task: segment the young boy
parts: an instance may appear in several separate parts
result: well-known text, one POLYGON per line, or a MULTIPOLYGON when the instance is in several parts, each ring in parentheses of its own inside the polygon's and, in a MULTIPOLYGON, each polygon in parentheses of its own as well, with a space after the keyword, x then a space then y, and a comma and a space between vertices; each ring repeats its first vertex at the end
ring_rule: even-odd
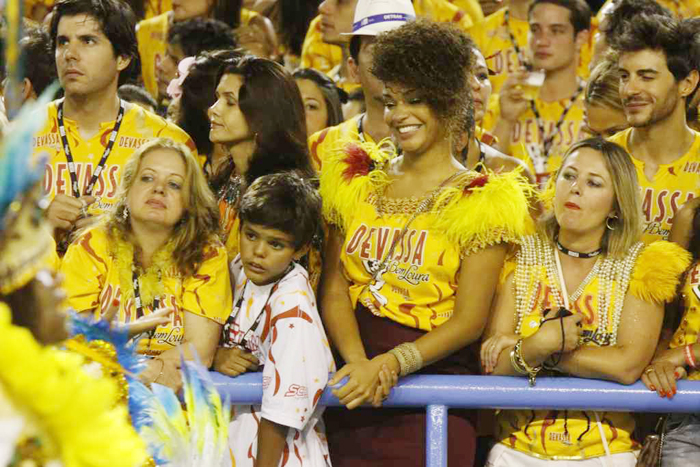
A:
POLYGON ((240 220, 240 254, 231 264, 234 287, 234 308, 224 328, 222 347, 218 349, 214 366, 217 371, 233 376, 263 367, 263 397, 261 406, 237 406, 229 430, 229 443, 237 466, 276 467, 282 464, 286 466, 331 466, 321 413, 324 409, 316 405, 327 383, 329 373, 336 370, 306 270, 296 262, 307 252, 311 241, 319 226, 321 201, 312 186, 294 174, 282 173, 259 177, 242 196, 239 212, 240 220))

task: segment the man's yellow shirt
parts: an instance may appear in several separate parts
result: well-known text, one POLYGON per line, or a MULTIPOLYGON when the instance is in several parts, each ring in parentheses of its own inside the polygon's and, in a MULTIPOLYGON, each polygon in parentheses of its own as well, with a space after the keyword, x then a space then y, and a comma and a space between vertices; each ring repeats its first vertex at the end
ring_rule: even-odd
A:
MULTIPOLYGON (((315 133, 308 138, 308 143, 312 166, 319 173, 324 161, 333 153, 343 148, 348 142, 355 141, 360 141, 358 126, 358 122, 365 114, 360 114, 340 124, 332 127, 329 127, 315 133)), ((370 136, 365 132, 363 132, 363 138, 369 142, 374 142, 370 136)))
MULTIPOLYGON (((138 46, 141 62, 141 72, 144 85, 146 89, 154 98, 158 99, 158 87, 156 73, 156 66, 164 58, 166 51, 168 30, 170 23, 170 15, 168 11, 159 15, 142 21, 138 23, 136 31, 138 46)), ((258 13, 243 8, 241 11, 241 25, 247 25, 258 13)))
MULTIPOLYGON (((512 17, 506 22, 507 7, 500 9, 487 17, 481 22, 476 24, 470 29, 469 33, 486 59, 489 68, 494 74, 489 77, 494 93, 498 93, 509 75, 514 72, 521 66, 516 49, 510 37, 511 32, 523 59, 527 58, 529 25, 527 21, 520 20, 512 17)), ((592 39, 590 39, 583 47, 579 54, 579 62, 577 68, 577 75, 584 80, 589 76, 589 63, 592 56, 592 39)))
POLYGON ((646 243, 668 238, 672 226, 673 218, 682 205, 697 196, 700 188, 700 133, 694 132, 694 141, 689 150, 681 157, 669 164, 660 165, 652 180, 648 179, 644 171, 645 166, 644 162, 636 158, 630 151, 628 143, 629 137, 633 129, 630 128, 614 135, 610 141, 617 143, 630 153, 631 159, 635 166, 639 185, 641 189, 643 220, 644 225, 642 240, 646 243))
MULTIPOLYGON (((136 105, 126 104, 126 109, 120 129, 111 152, 94 188, 93 195, 99 199, 88 208, 91 215, 99 215, 116 202, 122 168, 133 153, 143 144, 155 138, 168 138, 187 145, 197 155, 194 143, 186 133, 175 125, 136 105)), ((63 149, 58 127, 57 110, 58 100, 47 105, 47 123, 33 138, 33 157, 47 156, 44 180, 44 188, 49 200, 60 194, 72 196, 71 180, 66 155, 63 149)), ((93 137, 86 141, 80 136, 76 123, 68 118, 64 118, 67 137, 75 164, 75 169, 81 194, 85 194, 86 189, 103 154, 116 121, 104 122, 100 125, 100 129, 93 137)))

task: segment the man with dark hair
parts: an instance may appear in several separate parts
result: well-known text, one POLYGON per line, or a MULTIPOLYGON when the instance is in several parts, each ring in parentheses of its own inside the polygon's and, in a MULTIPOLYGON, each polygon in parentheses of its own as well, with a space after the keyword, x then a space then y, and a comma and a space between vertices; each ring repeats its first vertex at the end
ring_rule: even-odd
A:
POLYGON ((51 84, 57 79, 56 67, 54 57, 51 51, 51 38, 45 30, 38 28, 27 29, 26 35, 19 41, 20 53, 20 60, 23 65, 24 78, 16 90, 8 79, 5 88, 5 95, 15 97, 6 100, 8 115, 15 115, 19 109, 25 102, 35 100, 51 84), (16 102, 19 108, 10 108, 11 102, 16 102))
POLYGON ((526 157, 534 170, 539 183, 544 186, 550 175, 558 169, 564 152, 574 142, 580 139, 580 132, 584 119, 583 96, 583 83, 576 73, 580 50, 588 41, 591 16, 591 10, 583 0, 534 0, 529 9, 529 46, 532 58, 532 71, 522 68, 508 77, 499 95, 499 101, 490 107, 484 119, 484 129, 493 133, 499 140, 498 149, 509 155, 518 155, 518 148, 524 144, 527 151, 526 157))
POLYGON ((120 99, 140 106, 150 112, 155 112, 157 105, 156 101, 153 98, 143 87, 131 84, 124 84, 118 88, 118 95, 120 99))
POLYGON ((122 168, 133 152, 142 144, 156 136, 169 138, 187 144, 194 150, 194 144, 182 130, 138 106, 121 101, 117 95, 118 84, 128 81, 130 74, 138 69, 138 55, 134 30, 135 18, 129 7, 119 0, 61 0, 54 7, 50 31, 59 79, 66 96, 47 105, 47 122, 43 129, 35 135, 33 143, 35 155, 48 154, 44 184, 45 190, 51 200, 47 215, 60 245, 69 231, 87 225, 91 216, 102 213, 115 202, 122 168))
POLYGON ((158 87, 159 100, 167 99, 167 88, 171 80, 177 76, 177 66, 182 59, 189 56, 194 56, 206 51, 233 49, 237 47, 236 37, 228 25, 220 21, 212 19, 195 18, 173 24, 168 31, 166 50, 164 58, 156 64, 156 75, 158 87))
POLYGON ((626 25, 625 32, 615 41, 619 55, 618 64, 620 71, 620 94, 627 120, 631 128, 615 135, 611 140, 621 145, 631 154, 642 190, 643 210, 646 222, 643 240, 649 242, 668 237, 674 215, 683 204, 696 196, 700 185, 700 134, 687 127, 686 110, 696 92, 700 78, 700 33, 693 28, 692 22, 659 15, 641 15, 626 25))

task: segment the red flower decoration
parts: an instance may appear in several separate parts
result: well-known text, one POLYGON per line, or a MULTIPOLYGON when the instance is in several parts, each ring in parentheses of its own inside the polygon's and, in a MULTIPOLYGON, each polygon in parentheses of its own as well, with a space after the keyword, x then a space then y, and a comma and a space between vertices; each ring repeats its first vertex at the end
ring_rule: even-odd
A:
POLYGON ((464 194, 469 194, 472 190, 474 188, 479 187, 483 187, 488 181, 488 175, 483 174, 478 176, 472 180, 469 184, 465 186, 464 190, 464 194))
POLYGON ((345 149, 346 156, 344 161, 347 166, 344 170, 342 174, 346 181, 350 181, 356 176, 365 176, 372 170, 373 162, 369 154, 358 145, 356 144, 349 144, 345 149))

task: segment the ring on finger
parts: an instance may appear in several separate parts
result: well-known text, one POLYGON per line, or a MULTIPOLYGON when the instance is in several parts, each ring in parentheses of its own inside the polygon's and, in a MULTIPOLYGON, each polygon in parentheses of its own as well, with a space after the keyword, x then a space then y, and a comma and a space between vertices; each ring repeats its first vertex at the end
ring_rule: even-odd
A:
POLYGON ((644 374, 648 374, 647 375, 654 371, 654 368, 652 367, 648 367, 644 372, 644 374))

